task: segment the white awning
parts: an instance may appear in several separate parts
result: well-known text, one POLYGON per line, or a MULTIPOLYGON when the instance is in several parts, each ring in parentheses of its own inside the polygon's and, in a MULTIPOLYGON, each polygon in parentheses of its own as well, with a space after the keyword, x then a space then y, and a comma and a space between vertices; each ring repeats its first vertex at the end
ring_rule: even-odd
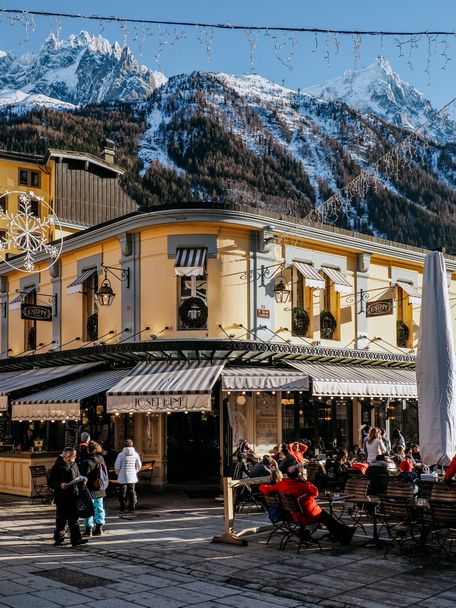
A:
POLYGON ((312 394, 318 396, 378 397, 399 398, 417 398, 416 374, 414 369, 392 368, 376 366, 321 363, 315 363, 300 361, 286 361, 289 365, 307 375, 312 379, 312 394))
POLYGON ((331 268, 322 266, 321 269, 330 279, 334 284, 336 292, 347 295, 353 293, 353 287, 343 275, 338 270, 331 268))
POLYGON ((16 372, 15 375, 7 378, 0 378, 0 410, 8 408, 8 395, 12 392, 33 387, 43 383, 53 381, 72 374, 77 374, 100 365, 99 362, 88 363, 35 369, 22 372, 16 372))
POLYGON ((178 276, 203 276, 205 271, 205 263, 207 250, 204 248, 178 248, 177 250, 175 268, 175 274, 178 276))
POLYGON ((115 370, 105 370, 89 374, 69 382, 40 391, 12 401, 12 420, 60 420, 80 418, 80 405, 82 400, 100 393, 104 393, 126 376, 130 370, 126 369, 117 369, 115 370))
POLYGON ((294 390, 307 391, 309 388, 309 379, 307 375, 297 371, 292 371, 286 368, 274 368, 252 367, 243 366, 245 367, 233 367, 225 368, 222 373, 222 389, 226 391, 230 390, 237 391, 249 391, 294 390))
POLYGON ((70 295, 78 293, 81 293, 81 287, 87 279, 98 272, 96 268, 91 268, 84 271, 79 275, 77 277, 74 281, 67 286, 67 294, 70 295))
POLYGON ((306 286, 317 289, 325 289, 325 281, 315 268, 311 265, 307 263, 296 261, 292 261, 293 265, 302 275, 306 281, 306 286))
POLYGON ((207 361, 200 362, 192 361, 140 363, 122 380, 107 392, 107 411, 111 413, 154 413, 192 411, 211 411, 211 395, 212 389, 224 366, 224 362, 214 363, 207 361))
POLYGON ((405 282, 401 281, 397 281, 396 286, 401 288, 408 296, 410 304, 415 305, 421 305, 421 295, 419 291, 410 283, 405 282))
POLYGON ((36 289, 35 285, 24 288, 12 301, 10 301, 9 306, 9 310, 14 310, 21 309, 21 305, 29 294, 35 291, 36 289))

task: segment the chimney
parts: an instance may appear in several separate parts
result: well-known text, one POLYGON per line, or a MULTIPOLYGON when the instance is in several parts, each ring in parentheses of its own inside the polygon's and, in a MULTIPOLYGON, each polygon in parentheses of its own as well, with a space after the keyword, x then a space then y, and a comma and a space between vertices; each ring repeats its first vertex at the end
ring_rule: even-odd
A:
POLYGON ((110 139, 105 139, 102 143, 100 154, 101 158, 108 164, 114 164, 115 154, 115 142, 110 139))

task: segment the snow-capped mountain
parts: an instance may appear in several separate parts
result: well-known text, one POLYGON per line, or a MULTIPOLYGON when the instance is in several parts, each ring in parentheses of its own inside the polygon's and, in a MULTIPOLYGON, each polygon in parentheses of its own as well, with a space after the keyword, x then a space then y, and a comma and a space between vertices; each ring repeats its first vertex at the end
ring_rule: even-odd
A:
MULTIPOLYGON (((103 36, 92 36, 83 30, 78 36, 72 35, 66 40, 59 40, 52 33, 37 54, 29 53, 16 57, 4 51, 0 52, 0 90, 3 98, 7 99, 6 91, 17 91, 17 97, 22 99, 22 105, 53 105, 62 109, 62 102, 75 105, 82 105, 107 101, 127 101, 144 100, 159 86, 167 80, 164 75, 139 64, 128 47, 121 47, 116 41, 113 46, 103 36)), ((13 105, 18 105, 18 99, 12 99, 13 105)))
POLYGON ((412 130, 418 130, 442 143, 456 140, 456 126, 454 122, 450 122, 442 117, 435 117, 436 111, 422 93, 414 87, 400 78, 392 69, 388 61, 383 57, 378 57, 375 62, 364 68, 346 71, 340 76, 318 85, 305 89, 306 93, 325 100, 341 101, 364 114, 372 114, 390 123, 412 130))

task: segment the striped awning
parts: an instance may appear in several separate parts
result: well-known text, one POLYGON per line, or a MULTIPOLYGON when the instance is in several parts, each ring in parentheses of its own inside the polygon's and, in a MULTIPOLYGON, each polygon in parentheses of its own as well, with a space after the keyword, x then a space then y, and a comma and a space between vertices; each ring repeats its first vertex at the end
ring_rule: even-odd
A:
POLYGON ((401 288, 408 296, 408 299, 411 305, 421 305, 421 295, 419 291, 411 284, 406 282, 401 281, 397 281, 396 286, 401 288))
POLYGON ((311 265, 307 263, 297 261, 293 261, 293 265, 301 274, 305 279, 307 287, 318 289, 325 289, 325 281, 315 268, 311 265))
POLYGON ((0 410, 8 406, 8 395, 16 391, 33 387, 44 383, 53 381, 73 374, 77 374, 100 365, 100 362, 87 363, 34 369, 19 373, 17 373, 13 376, 4 379, 0 378, 0 410))
POLYGON ((353 293, 353 288, 346 278, 342 275, 340 271, 329 267, 322 266, 321 269, 324 274, 330 278, 334 285, 336 292, 347 295, 353 293))
POLYGON ((61 420, 79 418, 81 401, 85 399, 107 391, 127 375, 130 370, 126 369, 118 369, 114 370, 105 370, 85 375, 81 378, 31 394, 16 400, 12 401, 12 420, 61 420))
POLYGON ((81 287, 87 279, 98 272, 96 267, 85 270, 79 275, 77 277, 74 281, 67 286, 67 294, 71 295, 72 294, 81 293, 81 287))
POLYGON ((307 375, 312 379, 312 394, 316 396, 378 397, 397 398, 417 398, 416 374, 414 369, 393 368, 376 366, 320 363, 314 363, 302 361, 287 361, 287 364, 307 375))
POLYGON ((244 391, 299 390, 309 390, 309 380, 307 375, 297 371, 293 371, 288 368, 274 368, 252 367, 243 366, 245 367, 231 367, 225 368, 222 372, 222 389, 226 391, 230 390, 237 391, 241 390, 244 391))
POLYGON ((220 363, 188 361, 166 362, 140 363, 122 380, 107 392, 107 411, 111 413, 152 413, 186 411, 211 411, 211 391, 224 366, 225 362, 220 363))
POLYGON ((203 276, 205 271, 205 265, 207 250, 204 248, 178 248, 176 253, 175 274, 178 276, 203 276))
POLYGON ((24 288, 13 300, 10 301, 9 306, 9 310, 14 310, 21 309, 21 305, 29 294, 35 291, 36 289, 35 285, 24 288))

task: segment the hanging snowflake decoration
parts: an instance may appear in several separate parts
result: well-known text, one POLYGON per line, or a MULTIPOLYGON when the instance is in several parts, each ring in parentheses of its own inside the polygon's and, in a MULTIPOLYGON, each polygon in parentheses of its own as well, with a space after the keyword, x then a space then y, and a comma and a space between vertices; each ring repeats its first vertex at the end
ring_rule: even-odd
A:
POLYGON ((39 257, 40 261, 47 261, 46 268, 50 268, 58 259, 62 250, 63 242, 63 237, 50 242, 55 236, 56 231, 63 232, 60 221, 51 208, 45 201, 43 197, 38 196, 33 192, 12 191, 0 195, 0 220, 6 220, 7 224, 4 235, 0 239, 0 253, 4 254, 3 261, 9 266, 22 272, 33 272, 39 257), (18 209, 16 213, 11 213, 2 201, 6 201, 12 195, 18 195, 18 209), (11 258, 5 254, 10 254, 11 258))

